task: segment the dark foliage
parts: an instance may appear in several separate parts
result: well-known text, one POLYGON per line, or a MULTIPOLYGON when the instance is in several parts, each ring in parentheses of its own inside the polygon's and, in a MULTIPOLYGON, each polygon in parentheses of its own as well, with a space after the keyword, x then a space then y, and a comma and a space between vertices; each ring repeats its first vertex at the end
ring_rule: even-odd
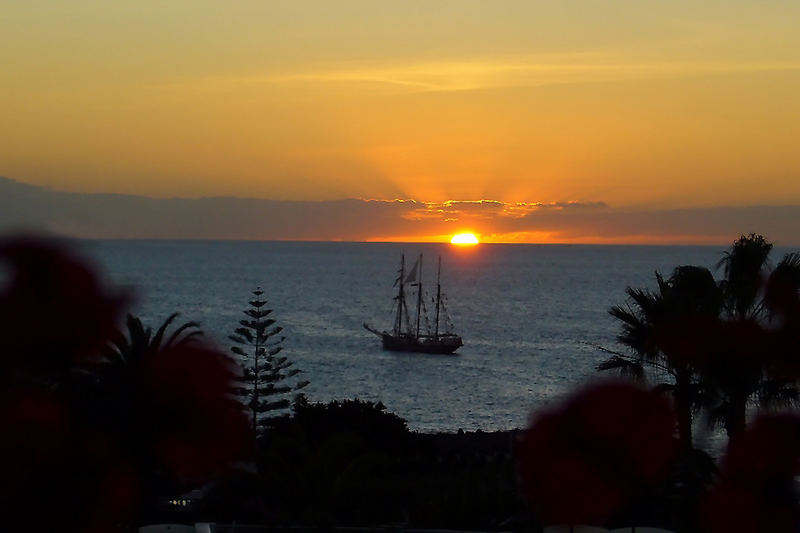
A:
POLYGON ((625 307, 620 305, 610 308, 609 313, 620 322, 619 342, 631 351, 627 353, 614 353, 612 357, 598 365, 598 370, 613 370, 642 383, 648 374, 660 377, 669 376, 669 381, 659 383, 656 388, 672 394, 678 419, 679 437, 682 447, 687 449, 692 447, 692 423, 694 413, 705 403, 704 388, 696 367, 697 361, 710 355, 709 329, 714 327, 722 305, 721 294, 711 273, 706 268, 684 266, 676 268, 667 281, 656 271, 657 292, 640 289, 626 288, 630 301, 625 307))
POLYGON ((768 264, 768 258, 774 244, 768 242, 762 235, 752 234, 748 236, 742 235, 723 256, 716 266, 723 269, 724 277, 719 284, 725 298, 725 308, 730 317, 739 320, 745 320, 755 318, 761 310, 758 300, 763 281, 764 271, 768 264))
POLYGON ((303 399, 295 403, 293 420, 284 422, 283 426, 302 427, 306 438, 311 447, 318 445, 333 435, 344 433, 360 434, 365 440, 365 445, 370 448, 384 450, 400 449, 405 445, 409 431, 405 420, 393 413, 387 411, 383 404, 354 399, 350 400, 335 400, 328 403, 311 403, 303 399))
POLYGON ((249 457, 249 435, 245 418, 239 411, 237 403, 227 399, 228 390, 236 375, 234 362, 225 355, 197 341, 202 334, 196 322, 184 323, 167 336, 168 329, 178 315, 174 313, 154 332, 136 317, 127 315, 127 335, 117 332, 107 352, 107 362, 97 370, 104 411, 104 425, 113 425, 139 473, 143 493, 147 499, 141 502, 137 520, 143 522, 156 520, 163 500, 168 496, 177 496, 182 489, 211 479, 225 472, 233 458, 249 457))
POLYGON ((769 256, 772 246, 763 236, 753 234, 739 238, 718 264, 723 267, 724 277, 719 283, 725 302, 721 325, 712 335, 717 347, 716 352, 699 367, 707 388, 711 393, 708 408, 712 421, 724 427, 731 440, 743 434, 746 428, 748 407, 754 404, 763 409, 780 408, 797 403, 799 394, 796 384, 798 376, 781 363, 799 359, 800 326, 800 307, 797 303, 800 286, 800 262, 796 254, 787 254, 774 269, 769 269, 769 256))
MULTIPOLYGON (((646 367, 673 375, 673 383, 658 387, 673 392, 682 437, 692 425, 687 413, 702 407, 711 422, 725 429, 730 444, 720 471, 691 448, 691 440, 684 437, 683 453, 672 469, 672 479, 662 488, 679 487, 678 491, 655 492, 653 502, 680 501, 679 512, 665 522, 682 531, 796 531, 800 520, 794 476, 798 474, 798 439, 800 424, 796 415, 767 415, 764 410, 796 406, 799 398, 797 382, 800 377, 800 255, 788 254, 771 270, 768 257, 773 245, 760 235, 741 236, 719 262, 724 277, 715 282, 709 273, 698 267, 679 267, 666 282, 657 274, 658 292, 628 289, 632 304, 611 308, 611 314, 621 322, 620 342, 632 351, 615 354, 599 366, 604 370, 613 369, 637 377, 646 376, 646 367), (748 409, 759 407, 757 416, 748 430, 748 409), (681 387, 681 367, 685 385, 681 387), (694 409, 687 409, 690 399, 694 409), (683 388, 683 400, 678 393, 683 388)), ((614 524, 642 523, 626 510, 622 521, 614 524)))
POLYGON ((800 255, 789 254, 770 272, 768 260, 772 245, 763 236, 752 234, 738 239, 718 264, 725 276, 717 282, 705 267, 678 266, 667 281, 656 272, 658 292, 627 288, 630 304, 611 308, 609 312, 620 322, 619 342, 631 351, 617 354, 599 365, 599 370, 614 370, 641 380, 647 375, 646 369, 653 371, 650 375, 667 374, 672 379, 659 388, 672 392, 678 416, 681 440, 686 449, 692 446, 692 420, 696 411, 703 409, 711 423, 724 428, 731 439, 745 431, 747 407, 774 408, 795 404, 800 396, 796 384, 800 345, 800 297, 800 255))
POLYGON ((245 474, 225 487, 221 486, 204 503, 207 516, 222 515, 240 520, 245 517, 275 525, 300 525, 308 527, 346 526, 399 526, 435 528, 493 529, 524 513, 524 504, 518 496, 510 433, 485 434, 427 435, 409 432, 403 419, 387 411, 383 405, 359 400, 344 400, 324 404, 300 402, 291 418, 283 419, 266 432, 259 451, 258 497, 247 496, 241 488, 257 481, 245 474))

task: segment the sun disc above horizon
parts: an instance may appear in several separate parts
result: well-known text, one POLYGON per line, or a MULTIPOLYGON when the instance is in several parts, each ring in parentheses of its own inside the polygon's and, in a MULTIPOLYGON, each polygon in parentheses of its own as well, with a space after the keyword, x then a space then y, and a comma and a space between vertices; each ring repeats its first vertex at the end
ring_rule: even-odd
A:
POLYGON ((451 239, 450 243, 457 245, 475 245, 479 243, 479 241, 475 234, 471 233, 460 233, 455 235, 451 239))

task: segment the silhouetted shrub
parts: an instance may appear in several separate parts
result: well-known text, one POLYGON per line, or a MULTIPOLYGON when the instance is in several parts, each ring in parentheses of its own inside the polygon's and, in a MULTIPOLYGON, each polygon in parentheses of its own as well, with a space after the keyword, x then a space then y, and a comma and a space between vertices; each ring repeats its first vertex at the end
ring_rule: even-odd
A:
POLYGON ((298 402, 292 417, 278 421, 266 434, 259 447, 258 463, 263 482, 261 495, 265 519, 273 523, 325 527, 333 525, 356 525, 365 526, 401 524, 416 527, 455 527, 477 529, 491 529, 524 511, 524 507, 518 496, 510 433, 485 434, 433 435, 410 432, 404 419, 390 412, 381 404, 356 399, 321 403, 298 402))
POLYGON ((303 427, 307 433, 309 443, 313 445, 322 442, 333 434, 347 432, 357 434, 370 448, 387 449, 394 449, 404 444, 409 433, 407 422, 395 414, 387 411, 383 404, 355 399, 349 400, 335 400, 328 403, 312 403, 302 400, 295 404, 292 425, 303 427))

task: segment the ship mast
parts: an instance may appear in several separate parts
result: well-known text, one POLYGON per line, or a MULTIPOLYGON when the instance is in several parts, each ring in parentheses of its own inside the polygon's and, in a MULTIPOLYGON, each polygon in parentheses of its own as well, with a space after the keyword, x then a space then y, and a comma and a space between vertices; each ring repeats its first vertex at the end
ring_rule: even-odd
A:
POLYGON ((422 254, 420 254, 418 264, 418 279, 417 284, 418 294, 417 309, 416 332, 416 337, 419 338, 420 328, 421 302, 422 304, 422 254))
POLYGON ((393 335, 398 336, 402 331, 402 322, 403 308, 405 303, 404 292, 404 279, 405 275, 404 270, 404 254, 401 254, 401 267, 399 273, 399 279, 398 277, 399 287, 398 295, 396 298, 398 302, 397 305, 397 316, 395 320, 393 335))
POLYGON ((435 340, 438 340, 439 336, 439 319, 440 313, 441 291, 440 281, 441 273, 441 255, 438 259, 437 284, 436 309, 435 314, 435 340))

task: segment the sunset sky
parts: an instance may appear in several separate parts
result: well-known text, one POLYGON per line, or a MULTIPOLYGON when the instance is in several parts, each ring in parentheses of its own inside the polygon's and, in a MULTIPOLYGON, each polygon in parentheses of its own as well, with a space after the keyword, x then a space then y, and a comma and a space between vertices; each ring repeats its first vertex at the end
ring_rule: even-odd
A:
MULTIPOLYGON (((105 0, 9 1, 0 12, 0 176, 61 192, 119 193, 156 198, 229 196, 287 201, 416 200, 415 209, 399 216, 428 218, 424 228, 387 226, 357 239, 438 239, 459 230, 473 230, 494 241, 655 242, 710 242, 761 229, 735 226, 722 233, 699 224, 673 236, 631 230, 559 237, 558 229, 508 223, 542 210, 599 209, 616 218, 625 213, 800 205, 800 3, 795 0, 741 1, 466 1, 163 1, 109 2, 105 0), (452 206, 473 207, 479 199, 480 217, 452 206)), ((798 224, 789 216, 784 233, 799 235, 798 224)))

